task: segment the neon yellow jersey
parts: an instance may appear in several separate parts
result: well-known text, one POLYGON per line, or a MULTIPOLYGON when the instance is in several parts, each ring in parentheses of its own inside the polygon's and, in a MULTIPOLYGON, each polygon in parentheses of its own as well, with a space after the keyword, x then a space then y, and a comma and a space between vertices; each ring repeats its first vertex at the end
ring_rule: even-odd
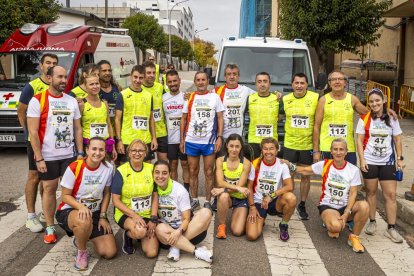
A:
POLYGON ((290 149, 299 150, 312 150, 313 146, 312 137, 313 133, 314 119, 319 96, 317 93, 308 90, 303 98, 296 98, 293 92, 283 97, 284 110, 286 115, 285 130, 284 146, 290 149))
POLYGON ((159 83, 160 70, 159 65, 160 64, 155 64, 156 70, 155 83, 159 83))
MULTIPOLYGON (((138 172, 134 170, 131 166, 129 162, 127 162, 120 166, 117 169, 121 175, 123 180, 122 190, 121 195, 121 201, 129 208, 133 210, 146 210, 141 212, 135 212, 140 216, 146 218, 150 218, 151 212, 151 199, 152 193, 154 189, 154 185, 152 173, 153 169, 153 165, 145 162, 143 164, 142 170, 138 172), (138 204, 138 206, 133 206, 133 204, 138 204), (149 206, 147 205, 149 199, 149 206)), ((117 223, 123 214, 118 208, 115 208, 114 218, 117 223)))
POLYGON ((260 97, 257 92, 249 96, 248 101, 248 109, 250 117, 250 121, 248 131, 248 143, 261 143, 263 138, 272 137, 278 139, 277 127, 278 123, 279 103, 276 94, 272 93, 266 97, 260 97))
POLYGON ((152 105, 152 97, 150 93, 146 91, 136 92, 128 88, 121 92, 123 99, 123 110, 121 133, 121 138, 124 144, 128 145, 135 139, 141 139, 145 144, 151 143, 150 122, 151 111, 152 105))
POLYGON ((168 88, 168 86, 166 80, 166 74, 165 72, 162 76, 164 90, 166 93, 170 92, 168 88))
POLYGON ((106 139, 109 137, 109 134, 107 122, 107 117, 108 111, 105 103, 101 101, 101 106, 98 108, 94 107, 88 102, 84 100, 84 108, 81 119, 82 129, 82 133, 83 137, 89 139, 96 136, 106 139))
POLYGON ((86 91, 84 90, 79 86, 76 87, 71 90, 71 92, 76 96, 74 97, 82 99, 84 98, 88 95, 86 91))
POLYGON ((32 87, 33 91, 33 95, 36 95, 48 89, 49 85, 44 82, 43 81, 40 77, 29 82, 29 85, 32 87))
POLYGON ((331 97, 330 94, 326 94, 325 97, 324 114, 320 132, 320 150, 329 152, 331 145, 332 141, 336 138, 344 138, 348 145, 348 152, 355 152, 354 132, 353 127, 353 119, 354 111, 352 105, 352 95, 346 92, 346 98, 342 100, 336 100, 331 97))
MULTIPOLYGON (((227 159, 228 158, 224 157, 223 166, 222 166, 224 178, 224 180, 230 184, 235 185, 237 185, 243 171, 243 160, 241 159, 239 164, 236 170, 229 170, 228 166, 227 165, 227 159)), ((231 192, 233 193, 229 193, 231 197, 242 199, 246 198, 242 193, 238 192, 231 192)))
POLYGON ((164 92, 164 89, 162 84, 155 82, 153 86, 151 87, 147 87, 143 85, 142 86, 143 91, 146 91, 150 93, 153 97, 153 110, 156 132, 156 136, 157 138, 167 136, 167 131, 166 127, 164 114, 162 100, 162 96, 164 92))

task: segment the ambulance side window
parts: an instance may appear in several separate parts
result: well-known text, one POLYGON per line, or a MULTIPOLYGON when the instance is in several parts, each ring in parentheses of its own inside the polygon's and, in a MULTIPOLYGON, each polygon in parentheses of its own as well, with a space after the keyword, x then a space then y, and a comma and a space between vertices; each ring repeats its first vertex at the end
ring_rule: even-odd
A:
POLYGON ((92 53, 85 53, 80 59, 79 61, 77 70, 75 72, 75 80, 74 87, 75 87, 79 84, 78 81, 80 75, 82 71, 83 66, 86 64, 90 63, 94 63, 94 58, 92 53))

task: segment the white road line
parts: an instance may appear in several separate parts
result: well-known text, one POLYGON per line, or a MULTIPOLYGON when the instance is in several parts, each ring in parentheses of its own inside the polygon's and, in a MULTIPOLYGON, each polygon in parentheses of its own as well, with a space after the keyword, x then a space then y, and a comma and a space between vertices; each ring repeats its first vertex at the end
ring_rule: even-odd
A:
MULTIPOLYGON (((0 242, 2 242, 6 239, 12 234, 25 225, 27 216, 27 211, 25 199, 24 195, 18 199, 13 203, 17 206, 17 209, 11 212, 4 216, 0 217, 0 242)), ((42 209, 41 204, 41 199, 38 194, 36 202, 36 210, 38 213, 42 209)), ((57 191, 57 198, 59 198, 62 192, 57 191)), ((26 230, 29 231, 31 230, 26 230)))
MULTIPOLYGON (((92 243, 88 242, 87 248, 90 255, 88 270, 81 272, 76 271, 74 268, 75 258, 77 250, 72 244, 72 239, 65 235, 44 257, 27 275, 35 276, 42 275, 89 275, 94 267, 96 265, 100 258, 94 251, 92 243)), ((111 219, 111 225, 114 235, 118 232, 119 226, 111 219)))
POLYGON ((298 218, 296 212, 292 217, 289 223, 289 229, 290 239, 286 242, 281 241, 279 238, 279 228, 278 226, 281 219, 275 216, 267 216, 266 223, 263 233, 264 241, 271 269, 272 275, 329 275, 317 251, 314 246, 310 237, 303 223, 298 218))
POLYGON ((360 234, 361 242, 374 260, 380 267, 386 275, 414 275, 414 250, 409 247, 405 240, 402 244, 398 244, 394 243, 383 234, 387 228, 387 224, 377 212, 376 218, 377 224, 377 229, 374 236, 367 235, 364 231, 360 234))
MULTIPOLYGON (((196 260, 192 254, 181 252, 180 259, 178 262, 174 262, 167 259, 168 250, 160 250, 160 253, 157 259, 154 269, 153 276, 165 276, 194 275, 200 275, 211 276, 211 265, 201 260, 196 260)), ((211 223, 207 232, 207 236, 203 242, 198 245, 202 246, 206 246, 209 250, 213 251, 214 237, 214 214, 211 223)), ((200 205, 203 207, 204 199, 200 198, 200 205)))

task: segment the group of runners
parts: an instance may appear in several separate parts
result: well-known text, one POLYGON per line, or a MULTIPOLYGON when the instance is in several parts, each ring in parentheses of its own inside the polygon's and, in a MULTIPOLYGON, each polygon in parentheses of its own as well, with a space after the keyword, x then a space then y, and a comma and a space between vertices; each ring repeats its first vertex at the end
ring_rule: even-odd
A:
POLYGON ((365 233, 373 235, 375 231, 376 192, 379 180, 385 197, 388 228, 384 234, 395 242, 402 242, 402 238, 395 229, 396 211, 395 191, 396 187, 395 170, 404 168, 401 141, 401 130, 393 112, 386 109, 386 98, 380 89, 368 92, 369 110, 354 96, 345 91, 346 77, 341 71, 334 71, 328 76, 331 92, 321 97, 316 93, 308 90, 308 77, 301 73, 294 75, 292 81, 293 92, 287 95, 270 92, 271 81, 269 73, 263 72, 256 75, 256 92, 238 83, 240 72, 236 64, 228 64, 225 69, 226 84, 208 91, 208 74, 198 71, 194 77, 195 92, 186 93, 180 89, 181 79, 172 64, 163 78, 169 92, 157 81, 155 64, 150 60, 132 68, 130 86, 122 90, 113 79, 110 62, 103 60, 96 64, 86 64, 79 77, 79 85, 68 94, 64 93, 66 86, 66 70, 58 65, 58 56, 45 53, 40 63, 41 76, 24 87, 18 109, 20 121, 28 133, 29 174, 25 192, 28 211, 26 226, 33 232, 43 231, 42 221, 46 223, 44 243, 54 243, 57 239, 53 216, 69 236, 74 236, 73 243, 78 250, 74 268, 84 271, 88 266, 87 240, 91 240, 97 253, 108 260, 116 255, 116 243, 108 219, 108 208, 111 198, 114 208, 114 220, 124 230, 122 251, 127 254, 135 253, 134 240, 140 240, 143 252, 149 258, 157 256, 160 247, 169 249, 168 259, 179 261, 181 251, 192 253, 197 258, 211 263, 213 254, 207 248, 197 245, 206 237, 214 209, 212 197, 216 199, 218 222, 216 237, 222 239, 227 238, 226 219, 228 211, 232 208, 231 231, 236 237, 245 234, 248 240, 257 240, 262 233, 267 214, 282 216, 279 226, 279 236, 282 241, 289 240, 289 221, 296 209, 301 219, 309 219, 305 204, 310 188, 310 174, 322 175, 322 194, 318 208, 324 225, 330 237, 337 238, 347 222, 351 230, 348 242, 355 252, 365 252, 358 236, 370 218, 365 233), (205 180, 206 199, 201 209, 198 197, 198 179, 201 155, 205 180), (362 182, 356 165, 356 148, 358 153, 367 193, 367 200, 357 200, 358 187, 362 182), (285 134, 283 151, 278 141, 277 125, 281 118, 280 113, 285 115, 285 134), (41 184, 43 214, 39 218, 34 210, 39 180, 41 184), (300 201, 295 198, 293 177, 295 173, 301 174, 300 201), (356 128, 357 144, 355 148, 353 118, 355 111, 362 115, 356 128), (62 190, 62 203, 56 208, 56 192, 59 180, 62 190), (247 144, 243 138, 245 117, 247 113, 250 119, 247 128, 247 144), (182 169, 183 185, 177 182, 179 159, 182 169), (156 153, 157 161, 151 165, 156 153))

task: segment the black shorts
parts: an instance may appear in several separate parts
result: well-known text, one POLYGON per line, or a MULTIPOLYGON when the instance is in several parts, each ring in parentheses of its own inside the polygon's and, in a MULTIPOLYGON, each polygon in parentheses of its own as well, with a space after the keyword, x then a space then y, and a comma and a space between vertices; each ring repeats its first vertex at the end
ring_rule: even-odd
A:
POLYGON ((343 215, 346 208, 346 206, 339 209, 337 209, 327 205, 320 205, 318 206, 319 212, 320 216, 321 215, 323 211, 328 210, 326 209, 330 209, 338 211, 341 216, 343 215))
POLYGON ((394 165, 376 165, 368 164, 368 172, 365 172, 361 171, 362 175, 364 179, 378 179, 379 181, 384 180, 384 181, 389 180, 396 180, 396 166, 394 165))
MULTIPOLYGON (((151 151, 151 143, 147 144, 148 152, 145 158, 144 159, 145 163, 147 161, 150 161, 155 158, 154 152, 151 151)), ((128 145, 124 145, 124 147, 126 154, 118 154, 117 160, 120 162, 124 162, 123 163, 128 161, 128 156, 127 151, 128 145)))
MULTIPOLYGON (((357 160, 356 153, 354 152, 348 152, 345 158, 345 160, 356 166, 357 164, 357 160)), ((322 158, 325 159, 333 159, 331 152, 328 152, 322 151, 322 158)))
MULTIPOLYGON (((127 218, 130 218, 126 215, 122 215, 117 224, 123 229, 125 230, 124 225, 127 218)), ((143 218, 146 224, 148 224, 149 221, 150 223, 150 218, 143 218)))
MULTIPOLYGON (((74 236, 73 232, 69 227, 68 223, 68 219, 70 212, 74 210, 73 208, 68 208, 70 209, 59 210, 57 211, 55 216, 57 221, 59 225, 67 234, 70 237, 74 236)), ((90 239, 92 239, 105 235, 104 230, 103 228, 99 229, 98 227, 100 216, 100 210, 99 210, 92 213, 92 219, 93 227, 92 232, 89 238, 90 239)))
POLYGON ((296 150, 284 147, 283 155, 283 159, 285 159, 292 163, 295 163, 303 165, 312 165, 313 161, 312 150, 296 150))
POLYGON ((162 153, 168 153, 168 136, 163 136, 165 137, 161 137, 157 138, 158 147, 156 151, 162 153))
POLYGON ((183 160, 188 160, 187 155, 182 153, 179 148, 180 144, 168 144, 168 148, 167 157, 169 161, 178 160, 178 159, 183 160))
MULTIPOLYGON (((206 238, 207 234, 207 230, 205 230, 205 231, 201 233, 189 241, 194 245, 196 245, 200 243, 206 238)), ((170 247, 170 245, 166 244, 164 244, 160 242, 160 247, 164 249, 169 249, 170 247)))
POLYGON ((282 213, 277 211, 276 208, 276 204, 277 198, 276 196, 268 205, 268 209, 266 210, 262 208, 260 203, 255 203, 256 208, 259 213, 260 216, 265 219, 266 218, 268 214, 272 216, 278 215, 276 216, 280 216, 284 215, 282 213))
POLYGON ((51 161, 45 161, 47 169, 47 173, 43 173, 39 172, 39 179, 42 180, 53 180, 63 176, 64 173, 69 165, 76 160, 76 156, 71 158, 51 161))
POLYGON ((230 198, 232 202, 232 207, 233 209, 240 208, 248 208, 248 202, 246 198, 242 199, 231 197, 230 198))
POLYGON ((34 156, 34 152, 31 145, 30 141, 27 141, 27 154, 29 165, 29 170, 32 170, 37 171, 36 161, 35 160, 34 156))

